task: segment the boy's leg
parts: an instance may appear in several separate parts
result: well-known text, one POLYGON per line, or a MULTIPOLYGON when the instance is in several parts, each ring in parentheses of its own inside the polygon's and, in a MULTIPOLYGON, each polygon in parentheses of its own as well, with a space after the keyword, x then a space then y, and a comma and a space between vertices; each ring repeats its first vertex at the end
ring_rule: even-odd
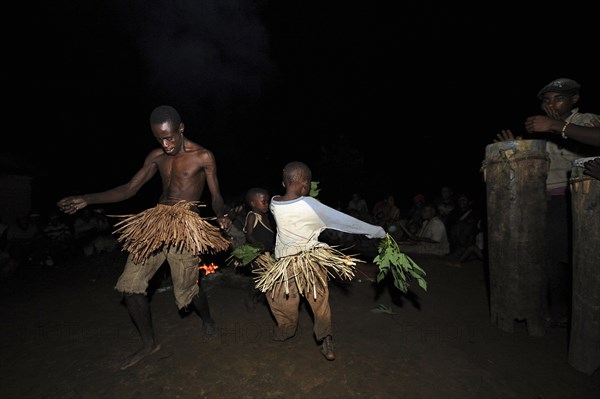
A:
POLYGON ((273 333, 273 338, 278 341, 283 341, 295 335, 298 322, 298 314, 299 310, 300 296, 297 289, 295 280, 290 279, 289 286, 289 295, 286 295, 284 287, 280 286, 274 290, 268 291, 265 295, 271 311, 277 323, 273 333))
MULTIPOLYGON (((314 330, 315 336, 318 342, 322 342, 321 353, 330 361, 335 360, 335 356, 332 338, 331 312, 329 302, 329 294, 328 285, 318 290, 316 299, 309 293, 307 293, 307 300, 312 310, 314 318, 314 330)), ((327 281, 326 275, 324 281, 327 281)))

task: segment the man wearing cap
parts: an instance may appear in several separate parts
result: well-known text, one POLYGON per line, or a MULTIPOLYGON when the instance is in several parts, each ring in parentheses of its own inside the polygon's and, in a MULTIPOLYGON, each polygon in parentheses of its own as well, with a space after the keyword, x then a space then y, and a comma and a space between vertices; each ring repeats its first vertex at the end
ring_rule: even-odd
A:
MULTIPOLYGON (((541 107, 546 114, 527 117, 524 127, 528 133, 551 133, 546 139, 546 148, 550 161, 546 183, 547 199, 547 231, 546 236, 548 266, 547 264, 551 324, 565 326, 568 315, 568 305, 570 297, 570 278, 571 272, 570 261, 569 216, 571 209, 567 198, 570 172, 571 172, 574 160, 591 156, 599 150, 593 146, 600 146, 600 116, 592 113, 581 113, 576 105, 580 98, 580 84, 570 78, 559 78, 546 85, 536 94, 541 101, 541 107)), ((521 139, 523 136, 514 136, 510 130, 503 130, 497 136, 498 141, 521 139)))
POLYGON ((579 92, 580 88, 580 84, 571 79, 565 78, 560 78, 551 82, 539 91, 537 96, 542 102, 542 108, 546 112, 547 116, 540 115, 528 117, 525 122, 525 127, 528 133, 532 133, 549 132, 561 135, 563 139, 570 138, 585 144, 596 146, 600 146, 600 116, 588 113, 580 113, 579 108, 575 107, 580 98, 579 92))

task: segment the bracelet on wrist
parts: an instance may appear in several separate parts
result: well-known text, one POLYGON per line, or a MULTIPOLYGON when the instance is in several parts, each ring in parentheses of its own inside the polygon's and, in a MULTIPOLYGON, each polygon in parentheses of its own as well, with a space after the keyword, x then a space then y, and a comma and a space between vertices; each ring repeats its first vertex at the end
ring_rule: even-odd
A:
POLYGON ((565 123, 561 131, 561 135, 563 139, 567 139, 568 138, 565 133, 566 131, 566 129, 570 122, 565 122, 565 123))

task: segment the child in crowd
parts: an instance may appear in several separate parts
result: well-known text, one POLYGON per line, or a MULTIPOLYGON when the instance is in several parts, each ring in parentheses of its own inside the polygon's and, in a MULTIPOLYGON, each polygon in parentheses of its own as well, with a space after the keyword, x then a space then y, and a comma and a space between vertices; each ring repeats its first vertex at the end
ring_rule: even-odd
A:
MULTIPOLYGON (((249 209, 247 213, 243 230, 245 234, 246 243, 260 247, 262 253, 273 253, 275 246, 275 221, 272 214, 269 209, 269 203, 270 199, 269 192, 263 188, 255 187, 248 190, 246 194, 246 203, 249 209)), ((262 293, 256 289, 252 283, 248 295, 247 309, 252 310, 255 304, 263 298, 262 293)), ((254 268, 254 263, 251 263, 249 267, 254 268)))
POLYGON ((284 167, 282 184, 286 191, 283 196, 275 196, 271 199, 270 208, 276 222, 275 261, 264 268, 255 286, 266 294, 271 311, 277 323, 274 335, 275 340, 283 341, 295 335, 298 322, 299 305, 301 296, 305 298, 313 312, 314 320, 314 332, 316 340, 322 343, 321 352, 327 360, 335 360, 332 338, 332 328, 328 286, 328 270, 333 270, 342 277, 353 277, 354 259, 319 241, 319 236, 322 231, 328 228, 355 234, 365 235, 369 238, 386 238, 386 231, 381 227, 367 223, 323 204, 315 198, 308 196, 311 188, 312 173, 308 166, 301 162, 295 161, 289 163, 284 167))
POLYGON ((248 190, 246 196, 246 200, 249 210, 246 216, 245 224, 243 229, 246 238, 246 242, 261 247, 264 251, 273 252, 275 245, 275 221, 272 214, 269 209, 269 194, 266 189, 254 187, 248 190))

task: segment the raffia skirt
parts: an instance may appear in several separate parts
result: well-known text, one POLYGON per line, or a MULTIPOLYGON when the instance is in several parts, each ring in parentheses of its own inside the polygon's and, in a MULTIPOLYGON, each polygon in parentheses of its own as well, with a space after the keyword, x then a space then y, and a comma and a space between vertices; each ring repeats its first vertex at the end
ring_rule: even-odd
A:
POLYGON ((123 219, 115 224, 115 229, 113 234, 118 235, 117 239, 121 244, 124 251, 128 251, 136 264, 142 263, 145 258, 159 250, 172 247, 198 254, 219 252, 228 249, 231 243, 221 233, 220 229, 189 208, 196 206, 198 202, 181 201, 173 205, 159 204, 155 207, 133 215, 112 215, 123 219))
POLYGON ((306 296, 312 294, 315 299, 318 293, 328 284, 329 277, 338 277, 343 279, 350 280, 354 277, 356 264, 363 261, 352 256, 347 255, 332 247, 324 246, 313 248, 295 255, 280 258, 276 260, 268 253, 260 254, 254 262, 259 266, 252 271, 257 275, 255 282, 256 288, 262 292, 273 291, 283 288, 288 295, 290 280, 297 285, 298 291, 301 295, 306 296))

